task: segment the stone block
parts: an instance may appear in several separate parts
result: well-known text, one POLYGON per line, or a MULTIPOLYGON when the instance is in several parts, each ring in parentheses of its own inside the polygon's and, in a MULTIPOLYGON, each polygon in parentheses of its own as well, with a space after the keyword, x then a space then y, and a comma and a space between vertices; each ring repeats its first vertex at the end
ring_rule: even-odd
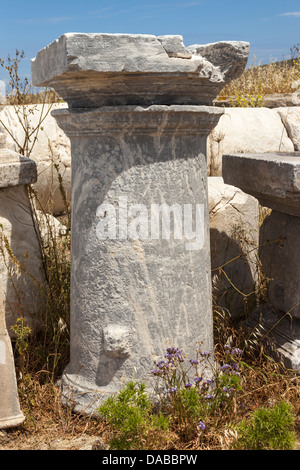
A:
POLYGON ((226 154, 245 153, 288 152, 294 151, 294 146, 278 114, 275 110, 264 108, 224 108, 224 114, 209 136, 207 150, 208 174, 211 176, 222 176, 222 155, 226 154))
POLYGON ((36 325, 40 318, 40 310, 44 305, 42 292, 45 280, 40 247, 36 226, 33 217, 28 192, 27 185, 35 182, 37 175, 35 162, 8 149, 0 148, 0 155, 0 282, 3 290, 6 320, 8 332, 19 316, 23 315, 31 325, 36 325))
MULTIPOLYGON (((58 126, 55 120, 51 115, 50 110, 61 109, 68 107, 66 103, 43 106, 39 104, 35 105, 28 105, 27 109, 28 119, 28 123, 31 129, 35 129, 38 125, 43 110, 45 118, 41 125, 29 160, 24 157, 19 157, 30 166, 32 160, 36 166, 37 180, 32 185, 37 192, 39 201, 43 211, 56 215, 60 214, 66 210, 59 186, 58 171, 53 167, 58 164, 58 170, 62 177, 65 191, 68 203, 70 203, 71 183, 71 160, 70 141, 64 133, 58 126)), ((3 124, 2 129, 3 134, 6 140, 4 146, 9 148, 12 151, 17 152, 18 148, 14 140, 21 144, 24 142, 24 130, 20 124, 16 114, 14 106, 5 106, 0 113, 0 120, 3 124), (9 131, 15 138, 10 137, 9 131), (4 126, 8 128, 9 132, 5 129, 4 126)), ((11 170, 9 170, 9 178, 12 179, 11 170)), ((24 164, 21 168, 26 168, 24 164)), ((5 150, 6 154, 10 151, 5 150)))
POLYGON ((258 199, 261 205, 275 210, 300 217, 300 152, 290 152, 288 153, 280 152, 269 153, 243 154, 223 155, 223 177, 225 183, 230 184, 239 188, 258 199))
POLYGON ((276 109, 281 118, 284 125, 287 131, 289 137, 293 143, 295 152, 300 150, 300 106, 295 107, 281 107, 276 109))
POLYGON ((226 83, 242 74, 248 60, 249 44, 245 42, 223 42, 221 49, 217 43, 206 47, 195 45, 185 49, 181 36, 160 36, 132 34, 68 33, 62 36, 40 51, 32 61, 32 79, 34 85, 54 87, 59 94, 67 101, 70 107, 96 107, 106 105, 150 105, 157 104, 210 105, 226 83))
POLYGON ((214 303, 219 306, 227 308, 232 317, 243 316, 252 305, 256 297, 254 293, 257 282, 257 260, 259 236, 259 212, 258 201, 253 197, 243 192, 238 188, 224 183, 223 177, 208 177, 208 195, 210 226, 211 259, 212 269, 212 284, 214 303), (218 271, 221 266, 225 273, 218 271))
POLYGON ((266 277, 270 279, 268 290, 268 297, 271 304, 277 309, 285 313, 289 312, 292 317, 300 318, 300 218, 287 214, 273 210, 270 215, 266 217, 261 227, 260 234, 260 257, 266 277))

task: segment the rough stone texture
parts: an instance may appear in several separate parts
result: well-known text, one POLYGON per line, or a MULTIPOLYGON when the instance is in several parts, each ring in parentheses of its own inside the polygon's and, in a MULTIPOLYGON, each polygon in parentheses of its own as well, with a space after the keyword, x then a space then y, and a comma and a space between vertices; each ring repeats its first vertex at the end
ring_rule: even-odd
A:
POLYGON ((249 44, 245 42, 233 41, 222 41, 203 45, 192 45, 187 47, 187 50, 195 56, 199 56, 205 58, 210 63, 219 68, 226 81, 230 81, 235 78, 239 77, 243 72, 248 59, 249 51, 249 44))
POLYGON ((42 277, 40 270, 42 266, 41 255, 30 209, 29 199, 26 185, 36 181, 36 167, 33 161, 20 156, 14 152, 5 148, 6 140, 2 135, 0 141, 0 397, 0 429, 14 427, 22 424, 25 418, 20 408, 12 347, 10 338, 13 334, 10 328, 19 316, 24 316, 30 325, 38 321, 37 313, 42 304, 38 284, 42 277), (36 276, 36 282, 32 280, 32 276, 36 276))
POLYGON ((213 350, 209 232, 205 151, 207 134, 220 117, 220 110, 215 108, 190 106, 152 106, 148 108, 131 106, 83 110, 60 110, 54 112, 55 117, 72 142, 72 235, 71 320, 71 360, 62 378, 63 397, 68 400, 75 396, 75 409, 89 411, 96 408, 95 399, 118 390, 123 380, 148 378, 154 360, 162 357, 167 346, 174 344, 190 354, 194 354, 200 340, 206 350, 213 350), (152 204, 204 204, 204 243, 201 249, 190 251, 186 249, 187 239, 150 239, 98 239, 96 230, 99 219, 97 208, 102 203, 112 203, 117 209, 119 196, 127 197, 129 207, 133 204, 143 204, 150 213, 152 204))
POLYGON ((11 326, 21 314, 32 324, 38 321, 40 309, 43 305, 41 294, 39 290, 45 282, 39 242, 30 207, 30 203, 26 185, 36 182, 36 165, 33 161, 5 148, 0 148, 0 278, 0 282, 5 298, 5 313, 7 326, 9 333, 11 326), (15 257, 22 266, 22 270, 13 262, 7 250, 6 242, 15 257), (32 276, 37 280, 34 282, 32 276))
POLYGON ((261 204, 272 209, 271 213, 265 218, 260 228, 259 255, 266 278, 269 279, 268 292, 268 304, 254 313, 250 319, 250 323, 266 328, 265 336, 270 331, 275 343, 275 349, 287 365, 299 372, 300 324, 300 292, 299 288, 300 280, 299 247, 300 219, 299 215, 300 153, 296 152, 287 154, 223 155, 223 170, 224 180, 233 184, 248 193, 256 196, 261 204))
POLYGON ((62 36, 37 54, 32 61, 32 78, 35 85, 53 87, 68 103, 70 109, 54 111, 54 116, 72 143, 72 249, 71 272, 71 360, 61 379, 64 400, 73 400, 75 409, 82 412, 92 412, 101 398, 118 390, 122 382, 134 378, 147 379, 155 359, 161 358, 167 346, 172 344, 181 348, 188 354, 193 353, 202 340, 204 350, 213 350, 210 249, 209 244, 209 219, 207 195, 206 143, 208 135, 224 111, 209 106, 225 83, 240 75, 246 65, 249 49, 249 43, 227 43, 221 46, 211 45, 201 53, 211 56, 212 63, 198 51, 185 49, 181 36, 158 37, 147 35, 70 33, 62 36), (118 237, 99 238, 98 227, 110 221, 111 213, 103 209, 103 202, 122 213, 120 197, 125 198, 128 206, 146 210, 148 220, 154 205, 166 204, 171 211, 176 203, 181 209, 186 205, 203 210, 202 225, 191 240, 188 232, 179 237, 174 227, 172 238, 154 237, 148 231, 136 237, 127 236, 124 227, 119 226, 118 237), (224 55, 230 63, 224 64, 224 55))
POLYGON ((271 352, 276 360, 282 361, 287 368, 300 374, 300 319, 291 317, 281 310, 276 309, 270 302, 261 306, 256 310, 250 314, 246 324, 249 327, 258 335, 265 338, 265 339, 269 344, 271 352))
POLYGON ((285 108, 277 108, 276 110, 280 116, 289 136, 293 143, 295 152, 300 150, 300 107, 287 107, 285 108))
POLYGON ((244 153, 283 152, 290 152, 294 151, 294 146, 292 140, 288 137, 287 132, 277 112, 274 110, 263 108, 224 108, 225 112, 218 124, 211 133, 208 140, 207 152, 208 172, 209 176, 222 176, 222 154, 244 153))
POLYGON ((300 217, 300 152, 282 153, 268 153, 223 155, 223 177, 225 183, 230 184, 239 188, 243 191, 257 198, 262 206, 266 207, 295 216, 300 217))
MULTIPOLYGON (((286 126, 289 136, 280 123, 280 119, 274 116, 274 112, 263 112, 259 109, 230 108, 225 110, 225 116, 221 117, 220 122, 210 134, 208 141, 207 155, 208 165, 208 172, 211 176, 215 175, 221 175, 222 171, 221 165, 222 153, 242 151, 246 152, 250 150, 256 152, 276 150, 281 139, 284 147, 292 151, 297 144, 298 128, 295 120, 287 121, 286 126), (289 132, 289 121, 294 133, 289 132)), ((61 196, 56 172, 52 163, 57 163, 63 179, 63 183, 69 205, 71 201, 71 152, 69 139, 59 127, 50 112, 43 124, 43 128, 39 135, 31 157, 37 164, 38 179, 34 186, 38 193, 39 198, 44 209, 55 215, 59 214, 65 210, 65 204, 61 196)), ((21 127, 18 123, 12 106, 6 106, 5 111, 0 112, 0 119, 4 120, 10 131, 21 141, 23 134, 21 127)), ((30 118, 33 125, 37 122, 41 106, 37 104, 37 111, 30 118)), ((10 136, 6 133, 7 144, 11 149, 17 150, 10 136)), ((67 103, 53 105, 53 109, 62 109, 67 108, 67 103)), ((290 117, 300 115, 300 108, 294 107, 290 117)), ((281 108, 275 111, 285 113, 285 109, 290 110, 292 108, 281 108)), ((0 149, 1 147, 1 139, 5 140, 5 134, 0 134, 0 149)))
MULTIPOLYGON (((64 133, 58 126, 49 111, 52 109, 59 109, 68 107, 65 103, 45 107, 44 111, 47 115, 42 124, 30 157, 35 162, 37 175, 37 180, 33 185, 38 194, 38 197, 43 210, 55 215, 64 212, 66 208, 59 187, 58 174, 53 164, 58 164, 59 172, 63 179, 63 183, 68 202, 70 202, 71 184, 71 157, 70 144, 69 140, 64 133)), ((5 134, 0 134, 0 149, 1 147, 1 135, 6 136, 6 141, 2 146, 7 147, 16 152, 18 148, 9 133, 10 132, 18 142, 23 143, 24 139, 24 131, 18 120, 14 106, 5 106, 0 113, 0 121, 8 128, 9 132, 2 125, 2 132, 5 134)), ((28 106, 29 124, 33 130, 38 125, 42 110, 42 105, 38 104, 33 106, 28 106)), ((8 178, 13 181, 12 173, 13 169, 6 166, 9 172, 8 178)), ((33 165, 27 159, 19 157, 24 162, 28 161, 27 166, 33 165)), ((0 177, 0 187, 1 181, 8 181, 0 177)), ((16 174, 18 171, 18 166, 16 166, 16 174)), ((26 168, 24 163, 21 168, 26 168)), ((8 154, 8 149, 4 151, 8 154)))
POLYGON ((268 297, 271 304, 277 309, 285 313, 289 312, 292 317, 300 318, 300 218, 296 217, 273 210, 269 216, 264 221, 261 227, 260 234, 260 257, 264 270, 265 274, 270 280, 268 288, 268 297))
POLYGON ((0 284, 0 394, 1 398, 0 403, 0 429, 8 428, 17 426, 23 423, 25 417, 21 411, 19 401, 13 353, 10 338, 6 326, 4 302, 4 295, 1 283, 0 284))
POLYGON ((244 42, 223 42, 221 48, 216 44, 208 45, 206 49, 196 45, 185 49, 181 36, 160 36, 132 34, 103 34, 67 33, 40 51, 32 61, 32 80, 34 85, 54 87, 59 94, 67 101, 70 107, 96 107, 106 105, 133 105, 174 104, 209 105, 226 83, 242 74, 248 59, 249 44, 244 42), (211 58, 211 63, 207 57, 211 58))
POLYGON ((233 317, 242 315, 249 304, 255 300, 255 295, 248 295, 254 292, 257 279, 257 259, 259 231, 258 227, 259 217, 258 201, 238 188, 224 183, 223 177, 208 177, 208 193, 210 228, 211 260, 212 268, 212 291, 215 304, 227 308, 233 317), (217 268, 222 267, 226 263, 230 263, 223 267, 226 274, 220 273, 217 268), (247 297, 247 303, 245 303, 242 293, 247 297))
POLYGON ((5 262, 0 252, 0 279, 5 295, 5 307, 7 327, 10 333, 10 328, 21 314, 28 320, 29 325, 35 327, 39 322, 45 302, 43 287, 45 283, 40 247, 37 234, 30 210, 29 200, 26 186, 22 185, 0 189, 0 223, 2 226, 0 232, 0 248, 3 248, 3 235, 5 236, 14 255, 23 268, 21 271, 10 258, 5 247, 3 252, 5 256, 5 262))

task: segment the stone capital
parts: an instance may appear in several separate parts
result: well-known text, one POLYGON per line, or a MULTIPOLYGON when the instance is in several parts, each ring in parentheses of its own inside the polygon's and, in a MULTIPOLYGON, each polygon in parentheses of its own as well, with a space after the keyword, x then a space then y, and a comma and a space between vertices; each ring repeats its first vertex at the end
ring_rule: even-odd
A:
POLYGON ((153 105, 148 107, 136 106, 116 106, 95 108, 63 109, 52 111, 52 113, 59 125, 69 137, 77 136, 116 135, 123 133, 127 135, 196 135, 206 136, 210 133, 213 127, 217 124, 220 117, 224 111, 220 108, 201 106, 175 105, 168 106, 164 105, 153 105))
POLYGON ((226 41, 205 46, 197 45, 185 47, 181 36, 159 36, 135 34, 67 33, 62 36, 40 51, 32 61, 32 79, 34 86, 52 86, 68 103, 70 107, 91 107, 125 105, 179 104, 210 105, 226 83, 241 75, 247 63, 249 51, 249 44, 245 42, 226 41))

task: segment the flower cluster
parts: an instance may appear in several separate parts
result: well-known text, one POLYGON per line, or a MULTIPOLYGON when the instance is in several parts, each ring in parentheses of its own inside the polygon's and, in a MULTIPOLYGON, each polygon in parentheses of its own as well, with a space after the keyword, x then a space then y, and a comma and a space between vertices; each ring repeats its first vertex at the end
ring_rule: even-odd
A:
POLYGON ((151 374, 164 382, 164 387, 160 390, 165 394, 163 399, 167 398, 169 405, 177 410, 177 418, 189 426, 187 418, 181 415, 186 408, 187 413, 191 413, 191 407, 195 407, 195 411, 197 418, 197 424, 198 431, 204 431, 206 427, 203 421, 199 421, 200 415, 205 409, 204 413, 219 410, 226 406, 232 406, 234 394, 241 389, 240 382, 240 357, 243 351, 238 348, 233 348, 227 345, 225 347, 225 360, 223 364, 216 367, 215 362, 210 360, 212 353, 199 350, 196 351, 195 357, 189 358, 185 355, 181 349, 174 347, 167 348, 163 360, 155 362, 155 367, 151 372, 151 374), (210 371, 204 371, 208 367, 210 371))

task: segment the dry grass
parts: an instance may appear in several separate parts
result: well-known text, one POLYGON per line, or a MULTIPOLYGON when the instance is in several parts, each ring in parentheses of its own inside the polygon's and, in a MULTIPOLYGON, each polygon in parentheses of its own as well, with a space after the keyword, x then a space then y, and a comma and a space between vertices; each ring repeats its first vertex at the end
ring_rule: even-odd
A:
POLYGON ((258 96, 262 96, 270 94, 283 94, 295 92, 295 84, 300 78, 300 61, 298 48, 297 47, 293 59, 280 62, 271 62, 262 66, 258 62, 257 64, 255 57, 248 68, 244 72, 241 77, 227 84, 220 94, 220 97, 239 96, 250 96, 254 97, 258 96))
MULTIPOLYGON (((223 342, 229 338, 235 345, 244 349, 244 368, 242 384, 243 390, 237 397, 234 409, 229 412, 223 411, 206 419, 206 432, 200 436, 196 434, 189 440, 185 440, 179 428, 173 427, 157 440, 157 435, 147 436, 148 448, 152 450, 229 450, 237 437, 233 424, 250 415, 256 409, 262 406, 271 406, 282 400, 292 404, 296 423, 296 432, 300 443, 300 377, 293 372, 283 369, 281 364, 273 360, 270 355, 270 349, 261 343, 258 335, 249 337, 249 332, 239 326, 234 325, 229 316, 223 315, 217 315, 215 320, 219 322, 215 332, 215 356, 218 361, 224 360, 223 342)), ((47 381, 42 373, 37 372, 31 373, 28 368, 27 373, 19 385, 20 402, 27 419, 21 427, 4 432, 0 432, 0 450, 6 449, 57 450, 76 450, 82 448, 91 448, 96 444, 102 449, 107 447, 110 436, 110 428, 106 422, 93 417, 74 414, 72 410, 63 406, 60 397, 60 390, 51 380, 47 381)))

